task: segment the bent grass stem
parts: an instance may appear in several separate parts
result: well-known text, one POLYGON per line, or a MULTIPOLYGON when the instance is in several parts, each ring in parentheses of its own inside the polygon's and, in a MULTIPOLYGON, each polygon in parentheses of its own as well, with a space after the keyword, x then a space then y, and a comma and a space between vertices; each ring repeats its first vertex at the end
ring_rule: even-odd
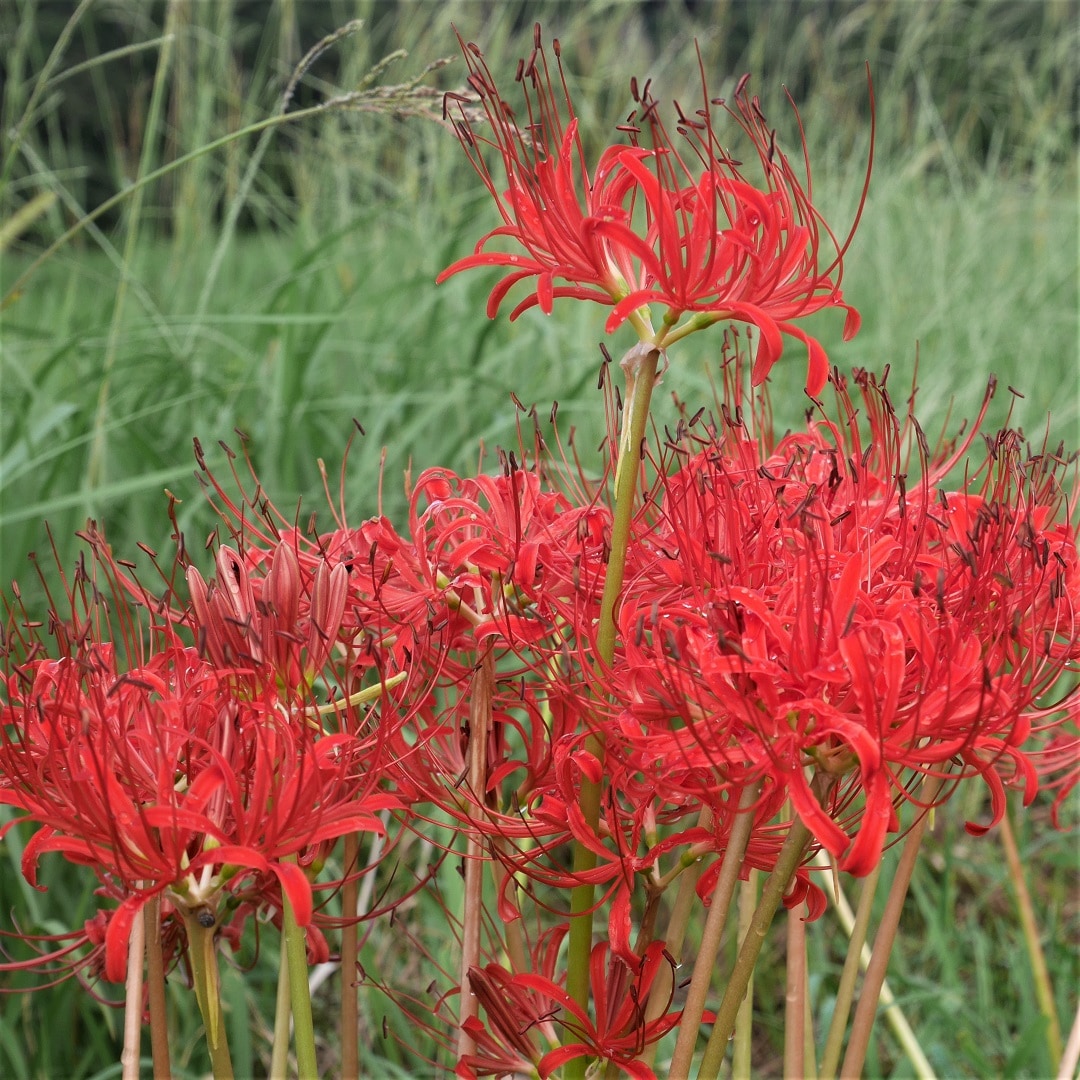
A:
POLYGON ((1039 1007, 1047 1022, 1046 1039, 1051 1061, 1059 1061, 1063 1055, 1062 1034, 1045 957, 1039 938, 1039 931, 1032 900, 1012 827, 1007 812, 1003 816, 999 826, 999 832, 1009 871, 1009 878, 1016 896, 1017 911, 1022 928, 1039 1007))

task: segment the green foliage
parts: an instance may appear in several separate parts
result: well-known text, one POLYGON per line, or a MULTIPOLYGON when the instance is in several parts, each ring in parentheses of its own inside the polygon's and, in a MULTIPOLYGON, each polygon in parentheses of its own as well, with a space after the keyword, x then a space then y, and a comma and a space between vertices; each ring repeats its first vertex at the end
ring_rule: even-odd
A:
MULTIPOLYGON (((893 396, 905 398, 919 350, 920 418, 933 435, 956 399, 954 417, 974 415, 990 372, 1001 379, 995 418, 1003 422, 1014 386, 1013 418, 1039 443, 1052 407, 1052 439, 1079 444, 1075 26, 1068 3, 790 3, 769 12, 752 3, 403 3, 275 0, 274 4, 116 1, 98 9, 20 0, 0 6, 0 38, 4 39, 0 223, 45 191, 57 196, 1 261, 0 582, 19 578, 32 610, 42 610, 25 553, 48 548, 44 520, 64 566, 75 558, 74 534, 88 515, 104 521, 116 551, 135 557, 137 542, 168 552, 165 487, 182 499, 180 523, 197 550, 213 523, 191 474, 193 435, 223 471, 221 441, 245 440, 265 488, 280 508, 323 509, 320 457, 335 488, 354 417, 365 427, 346 464, 350 519, 403 511, 402 472, 437 463, 463 469, 517 440, 510 391, 545 418, 555 398, 564 435, 574 425, 585 466, 602 433, 595 387, 604 310, 580 305, 489 323, 481 314, 493 277, 466 275, 435 289, 434 276, 493 225, 492 211, 454 141, 425 99, 388 111, 343 108, 232 140, 122 198, 9 292, 44 249, 93 208, 179 158, 271 115, 302 51, 351 18, 366 25, 323 55, 297 89, 294 110, 354 90, 393 49, 409 49, 376 83, 401 83, 456 48, 449 25, 482 42, 494 70, 509 77, 538 17, 561 40, 588 139, 599 144, 628 110, 627 77, 651 74, 660 99, 696 100, 695 36, 714 93, 726 92, 748 68, 787 147, 798 134, 779 87, 786 80, 805 120, 819 206, 842 233, 855 211, 867 152, 868 105, 862 59, 870 57, 877 99, 878 151, 871 197, 848 262, 844 293, 864 314, 861 336, 846 346, 829 318, 813 326, 840 367, 892 365, 893 396), (380 448, 388 452, 380 497, 380 448)), ((940 1075, 1044 1075, 1050 1070, 1020 934, 993 838, 969 841, 951 810, 917 878, 891 981, 940 1075)), ((17 1078, 116 1076, 120 1018, 72 981, 45 992, 0 997, 0 1074, 17 1078), (45 1016, 66 1016, 72 1037, 50 1038, 45 1016)), ((1075 846, 1041 824, 1025 847, 1063 1018, 1076 980, 1075 846)), ((18 831, 0 844, 0 910, 40 934, 76 927, 94 910, 83 873, 47 865, 48 894, 33 893, 21 878, 18 831)), ((275 951, 268 947, 249 976, 226 976, 226 1004, 238 1067, 262 1069, 263 1046, 238 1037, 271 1021, 275 951)), ((716 346, 703 333, 681 346, 665 386, 690 402, 707 401, 716 346)), ((378 1038, 386 1003, 366 1000, 364 1022, 389 1075, 414 1075, 392 1040, 378 1038)), ((401 942, 372 934, 363 950, 369 971, 400 962, 401 942)), ((907 1075, 903 1059, 883 1034, 868 1065, 869 1075, 907 1075)), ((208 1068, 200 1043, 177 1044, 176 1076, 198 1076, 208 1068)), ((183 1032, 196 1026, 192 997, 175 984, 170 999, 183 1032)), ((803 377, 795 343, 774 375, 781 388, 803 377)), ((460 62, 434 74, 427 84, 450 89, 462 78, 460 62)), ((397 1038, 418 1037, 404 1020, 389 1017, 397 1038)), ((823 978, 815 1008, 827 1013, 829 985, 823 978)), ((835 954, 815 944, 825 971, 835 954)))

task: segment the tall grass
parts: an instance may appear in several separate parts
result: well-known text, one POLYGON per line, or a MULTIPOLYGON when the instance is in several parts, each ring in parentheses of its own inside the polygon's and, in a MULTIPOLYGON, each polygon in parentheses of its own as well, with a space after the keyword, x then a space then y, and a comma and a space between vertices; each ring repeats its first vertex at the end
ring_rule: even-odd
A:
MULTIPOLYGON (((595 383, 604 312, 577 305, 490 323, 482 315, 489 278, 465 275, 435 289, 434 276, 493 224, 491 211, 453 138, 425 98, 370 101, 231 138, 282 109, 282 91, 301 54, 324 35, 358 17, 365 26, 329 47, 301 82, 289 107, 298 111, 356 89, 397 48, 407 49, 366 87, 401 83, 455 49, 450 23, 482 43, 493 69, 511 74, 537 17, 560 38, 589 140, 599 143, 628 110, 627 77, 652 75, 659 98, 699 96, 695 38, 714 93, 727 92, 746 69, 789 147, 798 133, 780 84, 790 86, 807 128, 818 205, 841 230, 854 214, 867 151, 866 57, 874 74, 879 138, 871 197, 848 263, 845 294, 864 314, 863 332, 848 346, 827 318, 814 327, 840 366, 893 367, 892 385, 906 392, 917 371, 924 427, 974 413, 990 372, 1001 380, 997 420, 1009 409, 1035 441, 1049 422, 1053 439, 1080 445, 1075 95, 1078 34, 1069 4, 871 3, 396 3, 276 0, 259 11, 235 2, 117 0, 101 10, 17 0, 0 10, 4 48, 0 221, 17 221, 21 237, 1 231, 0 582, 19 577, 33 603, 26 552, 46 549, 46 520, 63 563, 75 558, 74 532, 89 515, 103 520, 116 550, 134 555, 136 541, 167 549, 166 487, 182 499, 181 524, 196 547, 211 525, 192 474, 191 437, 211 449, 243 432, 262 481, 279 506, 321 506, 320 457, 335 474, 355 417, 366 430, 347 463, 351 516, 375 513, 384 446, 383 509, 401 512, 403 470, 438 463, 461 468, 516 437, 511 391, 544 414, 557 398, 561 427, 577 426, 584 453, 600 439, 595 383), (114 209, 84 226, 30 273, 41 253, 104 202, 118 196, 114 209)), ((913 886, 914 908, 892 977, 940 1075, 1039 1075, 1044 1068, 1018 930, 991 841, 967 841, 949 816, 913 886)), ((117 1016, 71 982, 45 994, 0 998, 0 1076, 105 1076, 116 1057, 117 1016), (49 1038, 45 1016, 71 1016, 73 1039, 49 1038)), ((1043 834, 1027 849, 1064 1019, 1068 1017, 1078 931, 1072 842, 1043 834)), ((54 889, 40 896, 21 881, 17 830, 0 845, 0 910, 42 933, 76 925, 94 908, 78 877, 50 867, 54 889)), ((257 973, 227 975, 237 1037, 273 1011, 257 973)), ((668 383, 686 399, 708 396, 712 354, 690 338, 668 383)), ((883 1041, 870 1070, 903 1076, 901 1057, 883 1041)), ((178 1075, 197 1075, 207 1066, 197 1046, 182 1054, 178 1075)), ((774 378, 785 388, 800 378, 795 345, 774 378)), ((462 78, 460 63, 431 74, 426 85, 447 89, 462 78)), ((371 940, 364 966, 388 962, 392 942, 371 940)), ((408 1068, 387 1044, 385 1071, 408 1068)), ((815 1007, 828 1014, 828 986, 821 984, 815 1007)), ((252 1046, 249 1072, 263 1068, 252 1046)))

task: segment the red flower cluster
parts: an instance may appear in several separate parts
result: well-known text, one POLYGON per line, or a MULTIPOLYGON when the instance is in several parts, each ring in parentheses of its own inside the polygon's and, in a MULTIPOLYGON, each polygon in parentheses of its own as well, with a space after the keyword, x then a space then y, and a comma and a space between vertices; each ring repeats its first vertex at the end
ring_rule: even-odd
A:
MULTIPOLYGON (((464 1024, 477 1049, 461 1066, 479 1075, 511 1060, 545 1074, 575 1056, 598 1057, 647 1077, 634 1058, 678 1021, 670 1006, 645 1022, 644 999, 666 960, 660 941, 631 940, 636 881, 669 875, 680 860, 726 851, 745 791, 758 791, 743 866, 772 870, 791 823, 781 812, 787 801, 843 869, 860 875, 876 865, 904 800, 925 804, 919 782, 983 777, 998 818, 1005 784, 1020 784, 1030 800, 1048 768, 1061 798, 1076 779, 1077 695, 1061 677, 1080 668, 1080 562, 1076 553, 1075 504, 1059 454, 1029 454, 1015 431, 990 438, 982 465, 967 464, 978 424, 960 444, 929 449, 912 417, 898 418, 883 384, 857 371, 858 406, 835 374, 840 415, 774 442, 763 408, 723 406, 719 424, 684 423, 653 463, 657 482, 635 517, 618 615, 621 641, 611 669, 597 667, 594 641, 610 540, 610 512, 580 479, 557 487, 510 455, 498 475, 467 478, 432 468, 415 482, 404 534, 384 518, 305 533, 277 513, 258 487, 235 498, 207 472, 207 486, 230 535, 210 581, 181 559, 191 598, 151 596, 91 532, 99 581, 80 570, 66 618, 53 618, 57 657, 12 618, 0 754, 0 802, 19 807, 39 828, 28 845, 24 870, 33 881, 39 856, 52 850, 92 867, 116 908, 101 934, 107 976, 122 975, 130 924, 150 895, 229 927, 257 906, 279 909, 283 890, 303 922, 312 922, 313 867, 339 835, 383 829, 378 811, 398 808, 405 827, 435 837, 450 820, 494 865, 500 921, 524 927, 526 903, 549 910, 552 893, 586 880, 603 887, 609 942, 591 965, 601 1013, 589 1016, 567 997, 547 933, 537 932, 527 962, 508 971, 479 956, 473 986, 487 1016, 464 1024), (532 1023, 570 1037, 547 1045, 514 1034, 512 1019, 532 1010, 532 1023), (590 824, 579 805, 585 782, 603 787, 599 828, 590 824), (126 662, 118 661, 97 594, 109 592, 126 662), (564 858, 572 842, 597 854, 595 869, 574 872, 564 858), (149 646, 121 595, 152 613, 149 646), (383 708, 365 716, 358 707, 380 692, 383 708)), ((786 899, 818 909, 823 898, 804 865, 786 899)), ((710 892, 717 862, 701 874, 699 893, 710 892)))
POLYGON ((270 552, 219 550, 220 577, 209 586, 191 569, 191 608, 159 604, 114 561, 100 533, 89 531, 97 572, 78 568, 65 613, 51 611, 52 650, 31 621, 13 612, 5 640, 7 674, 0 714, 0 802, 25 812, 2 830, 30 821, 38 827, 24 849, 23 871, 34 885, 40 856, 53 851, 94 870, 104 895, 118 902, 104 933, 104 975, 111 980, 123 979, 131 924, 151 897, 162 896, 167 909, 221 927, 261 904, 279 910, 284 892, 302 927, 313 919, 312 868, 344 833, 385 831, 379 812, 399 806, 397 797, 379 789, 386 735, 358 721, 347 701, 319 709, 311 685, 324 666, 341 618, 344 568, 321 565, 305 576, 287 545, 270 552), (131 592, 156 613, 149 631, 140 627, 131 592), (182 644, 183 620, 193 620, 202 649, 182 644), (320 713, 333 714, 339 730, 326 731, 320 713), (252 568, 263 562, 271 567, 265 578, 252 568))
POLYGON ((1068 463, 1050 452, 1030 454, 1014 430, 986 439, 986 460, 977 468, 967 459, 978 424, 959 447, 929 449, 912 417, 897 418, 884 385, 860 370, 855 375, 861 409, 838 378, 839 421, 816 421, 772 446, 771 433, 730 418, 701 436, 688 432, 654 511, 634 537, 619 614, 624 649, 604 687, 619 709, 608 725, 607 757, 622 754, 629 774, 652 779, 657 797, 670 805, 726 805, 725 790, 760 782, 766 821, 790 798, 796 812, 843 869, 861 876, 878 863, 887 834, 898 829, 897 802, 921 802, 920 778, 941 778, 950 786, 965 776, 982 776, 992 795, 992 824, 1004 811, 1004 783, 1016 783, 1030 802, 1039 786, 1036 764, 1054 731, 1078 716, 1077 693, 1065 675, 1080 668, 1080 564, 1074 519, 1077 496, 1061 486, 1068 463), (839 780, 824 806, 810 790, 809 778, 817 772, 839 780))
POLYGON ((639 107, 620 128, 631 142, 607 147, 590 170, 561 66, 559 42, 553 43, 559 79, 556 87, 537 25, 531 57, 519 64, 517 78, 524 90, 527 119, 520 121, 500 93, 477 45, 461 43, 474 90, 493 134, 481 136, 470 118, 471 101, 456 94, 447 97, 457 108, 456 130, 470 160, 494 198, 504 223, 479 240, 475 252, 440 273, 439 282, 465 269, 490 265, 510 268, 489 296, 488 315, 493 318, 511 287, 535 277, 535 289, 513 309, 511 319, 535 304, 549 314, 556 295, 587 299, 614 306, 606 324, 609 333, 631 318, 643 339, 652 336, 648 305, 662 304, 665 343, 718 320, 733 320, 757 326, 761 336, 753 381, 762 382, 782 351, 782 333, 799 338, 809 347, 808 392, 816 396, 825 385, 829 365, 821 345, 790 321, 829 306, 846 310, 845 339, 858 332, 859 314, 841 299, 842 259, 849 240, 838 243, 776 140, 742 79, 736 89, 733 107, 704 93, 703 107, 690 116, 678 110, 678 132, 683 140, 685 159, 666 130, 648 87, 631 86, 639 107), (764 175, 763 187, 753 186, 723 147, 714 126, 715 108, 721 107, 749 139, 764 175), (502 195, 481 151, 486 144, 500 156, 508 187, 502 195), (512 239, 526 254, 487 250, 490 240, 512 239), (824 236, 832 242, 836 254, 828 262, 821 251, 824 236), (681 330, 674 329, 685 313, 694 316, 681 330), (639 143, 647 129, 649 146, 639 143))

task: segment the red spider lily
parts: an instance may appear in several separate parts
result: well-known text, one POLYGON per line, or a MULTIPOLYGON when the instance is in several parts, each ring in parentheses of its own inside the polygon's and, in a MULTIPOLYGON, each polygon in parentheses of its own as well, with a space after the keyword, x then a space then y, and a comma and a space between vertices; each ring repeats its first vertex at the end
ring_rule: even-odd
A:
POLYGON ((655 1020, 646 1021, 645 1008, 656 976, 665 964, 674 969, 674 963, 665 952, 663 942, 654 942, 647 947, 635 974, 620 957, 608 956, 608 944, 600 943, 593 948, 590 958, 591 993, 596 1015, 595 1021, 572 999, 562 986, 542 975, 516 974, 508 980, 521 991, 530 992, 548 999, 563 1011, 557 1022, 573 1040, 545 1054, 538 1063, 539 1076, 546 1078, 571 1061, 586 1057, 617 1065, 627 1075, 642 1080, 655 1080, 654 1070, 637 1059, 647 1047, 660 1039, 678 1024, 681 1014, 666 1011, 655 1020))
MULTIPOLYGON (((877 863, 887 834, 898 827, 895 802, 919 799, 917 778, 982 776, 991 791, 995 823, 1003 811, 1003 780, 1021 785, 1029 802, 1038 786, 1036 762, 1046 738, 1076 715, 1076 695, 1066 674, 1080 667, 1080 577, 1072 503, 1061 488, 1061 455, 1028 454, 1014 431, 987 441, 987 461, 970 465, 958 491, 948 492, 946 478, 971 449, 975 428, 960 447, 931 455, 916 425, 897 419, 884 388, 863 372, 856 374, 871 432, 864 444, 843 382, 837 386, 842 406, 841 424, 815 423, 771 449, 769 431, 754 435, 735 421, 708 437, 665 482, 662 503, 652 524, 641 526, 619 612, 626 652, 608 689, 623 710, 608 742, 608 764, 616 750, 675 805, 711 800, 715 788, 759 779, 781 799, 786 795, 815 836, 851 873, 865 874, 877 863), (845 778, 824 806, 810 791, 806 768, 845 778), (916 443, 919 481, 909 483, 904 447, 916 443)), ((1068 771, 1060 750, 1051 759, 1056 772, 1068 771)))
POLYGON ((542 1033, 547 1034, 549 1042, 554 1043, 552 1019, 557 1010, 548 995, 524 988, 513 974, 496 963, 483 968, 473 967, 469 969, 469 983, 486 1015, 486 1024, 475 1017, 468 1018, 463 1026, 476 1042, 476 1052, 462 1056, 457 1065, 455 1074, 465 1080, 474 1080, 478 1076, 538 1075, 537 1070, 542 1054, 537 1044, 542 1033))
POLYGON ((845 339, 856 334, 859 314, 843 301, 840 287, 843 257, 856 225, 843 243, 837 242, 786 156, 779 149, 756 100, 746 96, 746 78, 736 88, 734 108, 723 106, 750 140, 764 174, 764 189, 753 186, 721 145, 713 124, 713 107, 724 103, 704 95, 704 107, 691 117, 680 112, 678 129, 699 168, 687 163, 664 128, 654 98, 631 83, 639 108, 622 127, 632 144, 607 147, 590 173, 555 41, 557 89, 537 25, 532 56, 519 64, 517 79, 523 86, 527 121, 519 121, 497 87, 477 45, 462 43, 471 86, 491 127, 492 137, 480 136, 469 119, 467 99, 449 95, 460 107, 456 130, 470 160, 493 197, 504 223, 480 239, 474 254, 457 261, 439 275, 438 282, 472 267, 494 265, 511 268, 488 297, 488 315, 493 318, 509 290, 520 281, 536 278, 536 288, 513 309, 511 320, 535 304, 549 314, 556 295, 592 300, 614 307, 606 325, 609 333, 631 318, 643 337, 653 336, 646 308, 654 302, 664 306, 665 341, 721 319, 756 325, 762 335, 753 380, 761 383, 781 353, 783 333, 800 338, 809 348, 808 392, 815 395, 824 387, 829 366, 821 345, 790 321, 828 306, 846 310, 845 339), (502 196, 480 149, 487 144, 500 156, 508 187, 502 196), (489 241, 506 238, 525 248, 527 255, 487 250, 489 241), (825 236, 836 251, 830 262, 821 253, 825 236), (639 135, 648 126, 652 147, 640 146, 639 135), (687 312, 695 316, 682 329, 672 330, 687 312))
MULTIPOLYGON (((113 980, 123 977, 127 940, 133 920, 150 897, 160 894, 187 911, 219 921, 222 897, 257 888, 272 906, 286 893, 302 926, 312 921, 312 889, 304 869, 327 844, 347 832, 384 830, 377 812, 399 805, 394 797, 375 791, 384 736, 323 735, 306 698, 291 686, 283 695, 276 680, 252 679, 250 668, 222 667, 182 644, 168 606, 156 607, 149 635, 123 600, 133 589, 98 532, 90 530, 96 564, 93 575, 81 564, 72 587, 64 582, 69 613, 63 617, 54 605, 49 621, 57 657, 25 615, 13 612, 3 646, 7 670, 0 710, 0 801, 27 814, 3 827, 5 832, 25 820, 38 826, 25 847, 22 871, 33 885, 40 856, 52 851, 92 868, 119 906, 110 916, 105 941, 105 974, 113 980), (121 631, 119 647, 110 640, 114 624, 121 631)), ((326 610, 327 604, 317 598, 312 608, 326 610)))

